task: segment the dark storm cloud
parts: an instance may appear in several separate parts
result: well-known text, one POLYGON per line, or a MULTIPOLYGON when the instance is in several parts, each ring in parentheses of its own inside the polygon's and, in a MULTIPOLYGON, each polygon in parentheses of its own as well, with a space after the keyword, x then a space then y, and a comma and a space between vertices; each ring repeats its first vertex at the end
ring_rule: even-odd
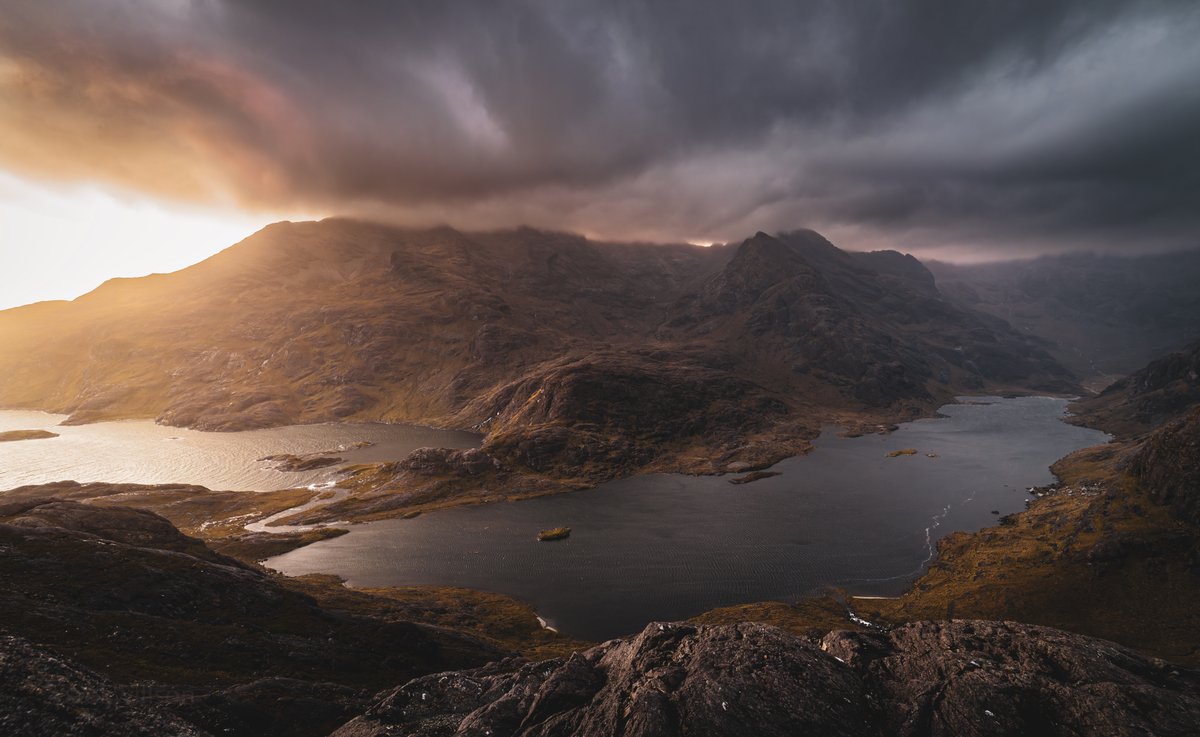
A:
POLYGON ((1086 247, 1159 248, 1197 245, 1200 148, 1200 4, 1192 2, 944 2, 879 0, 858 2, 352 2, 63 2, 16 0, 0 15, 0 166, 63 180, 94 179, 189 199, 231 198, 249 204, 358 212, 404 220, 483 226, 529 222, 616 237, 730 239, 761 229, 817 226, 851 247, 891 246, 954 255, 1086 247))

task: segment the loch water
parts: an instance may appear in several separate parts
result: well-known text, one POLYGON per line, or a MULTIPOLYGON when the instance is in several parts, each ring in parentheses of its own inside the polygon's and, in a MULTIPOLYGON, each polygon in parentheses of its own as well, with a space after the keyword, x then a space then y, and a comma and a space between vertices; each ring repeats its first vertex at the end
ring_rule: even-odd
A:
POLYGON ((1105 434, 1062 422, 1067 400, 1044 397, 962 397, 962 403, 942 407, 939 417, 907 423, 891 434, 844 438, 830 427, 815 441, 813 453, 783 461, 772 469, 782 475, 743 485, 730 485, 729 478, 658 474, 613 481, 591 490, 521 501, 451 509, 404 520, 389 520, 354 526, 350 534, 305 547, 265 561, 267 566, 291 575, 319 572, 341 575, 353 586, 446 585, 507 593, 531 603, 548 623, 571 635, 596 641, 637 631, 649 621, 685 618, 715 607, 771 599, 791 599, 838 586, 859 595, 896 596, 924 571, 940 538, 955 530, 972 531, 996 523, 998 516, 1023 509, 1028 487, 1053 482, 1048 466, 1068 452, 1106 441, 1105 434), (571 526, 570 538, 556 542, 537 542, 539 529, 571 526), (890 451, 915 447, 915 455, 887 457, 890 451))
MULTIPOLYGON (((350 533, 267 560, 266 565, 287 574, 333 573, 355 586, 444 585, 500 592, 529 601, 550 624, 577 637, 599 640, 636 631, 648 621, 684 618, 715 607, 769 599, 792 599, 836 586, 861 595, 897 595, 924 571, 941 536, 995 524, 998 516, 1023 509, 1027 487, 1052 482, 1049 464, 1073 450, 1106 441, 1103 433, 1064 423, 1065 399, 972 397, 941 408, 939 417, 902 424, 894 433, 843 439, 830 427, 815 441, 813 453, 781 462, 771 469, 782 475, 742 485, 730 485, 729 478, 660 474, 611 481, 591 490, 521 501, 448 509, 406 520, 389 520, 352 526, 350 533), (562 525, 573 529, 566 541, 537 542, 537 531, 562 525), (887 458, 889 451, 916 448, 917 454, 887 458)), ((336 468, 287 474, 258 459, 271 454, 334 451, 348 463, 396 460, 420 446, 474 447, 481 439, 470 433, 374 423, 305 425, 234 433, 203 433, 132 420, 71 427, 58 426, 63 416, 21 411, 2 411, 0 429, 48 429, 61 434, 58 438, 0 443, 0 489, 63 480, 145 483, 192 483, 225 490, 265 490, 331 483, 336 468)))
POLYGON ((278 453, 300 455, 333 451, 348 464, 396 460, 421 447, 469 448, 479 446, 479 434, 415 426, 379 423, 333 423, 291 426, 240 432, 202 432, 160 425, 148 420, 128 420, 73 426, 59 425, 67 416, 40 412, 0 410, 0 431, 45 429, 60 434, 57 438, 0 443, 0 491, 24 485, 63 481, 155 484, 174 483, 198 484, 215 490, 266 491, 327 483, 337 475, 333 468, 298 473, 278 471, 272 463, 258 460, 278 453))

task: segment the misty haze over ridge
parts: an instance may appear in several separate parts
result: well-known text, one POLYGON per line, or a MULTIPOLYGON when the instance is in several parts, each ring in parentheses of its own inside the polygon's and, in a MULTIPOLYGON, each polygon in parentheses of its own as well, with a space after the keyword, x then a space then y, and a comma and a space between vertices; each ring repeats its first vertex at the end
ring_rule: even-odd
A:
POLYGON ((448 222, 471 229, 531 223, 618 239, 723 241, 807 224, 855 251, 891 248, 944 259, 994 257, 1062 250, 1158 250, 1196 247, 1197 145, 1200 8, 1188 2, 1088 2, 1065 0, 1020 7, 1004 3, 728 4, 392 3, 121 4, 104 8, 80 2, 11 2, 0 25, 0 166, 28 177, 54 182, 90 181, 182 200, 370 215, 408 223, 448 222))

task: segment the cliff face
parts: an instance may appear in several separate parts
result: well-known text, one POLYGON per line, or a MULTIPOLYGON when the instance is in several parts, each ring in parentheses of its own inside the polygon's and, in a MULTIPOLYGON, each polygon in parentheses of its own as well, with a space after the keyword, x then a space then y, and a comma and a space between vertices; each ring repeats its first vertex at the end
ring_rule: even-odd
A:
POLYGON ((832 632, 819 641, 803 640, 762 624, 707 626, 652 624, 634 639, 611 642, 572 657, 533 664, 496 664, 474 671, 440 674, 413 681, 389 694, 363 714, 334 733, 336 737, 373 737, 401 733, 422 737, 472 735, 563 737, 666 737, 689 734, 765 736, 807 734, 842 736, 1010 735, 1153 734, 1161 737, 1192 734, 1200 716, 1200 675, 1154 663, 1110 643, 1039 627, 1006 622, 916 622, 885 634, 832 632))

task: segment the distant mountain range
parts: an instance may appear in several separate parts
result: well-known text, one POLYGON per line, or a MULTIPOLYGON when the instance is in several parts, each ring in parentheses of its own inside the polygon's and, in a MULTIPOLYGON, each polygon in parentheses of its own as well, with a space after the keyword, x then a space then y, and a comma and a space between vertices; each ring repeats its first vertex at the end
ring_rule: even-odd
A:
POLYGON ((341 219, 272 225, 200 264, 172 274, 111 281, 75 301, 42 303, 0 313, 0 405, 68 413, 74 423, 135 416, 211 431, 335 420, 388 420, 477 429, 487 435, 483 449, 505 463, 565 477, 592 479, 656 467, 708 471, 760 466, 799 452, 825 421, 864 417, 879 421, 925 414, 956 393, 1001 390, 1075 391, 1075 380, 1036 339, 1013 330, 1003 321, 944 298, 931 273, 914 258, 894 252, 847 253, 810 231, 754 236, 741 243, 715 247, 598 243, 574 235, 526 229, 469 234, 446 228, 411 230, 341 219))
POLYGON ((1139 256, 1078 254, 978 265, 956 265, 934 262, 928 264, 942 292, 958 305, 992 314, 1005 320, 1021 332, 1049 340, 1052 355, 1097 390, 1118 377, 1136 371, 1150 361, 1187 345, 1200 334, 1200 251, 1139 256))

